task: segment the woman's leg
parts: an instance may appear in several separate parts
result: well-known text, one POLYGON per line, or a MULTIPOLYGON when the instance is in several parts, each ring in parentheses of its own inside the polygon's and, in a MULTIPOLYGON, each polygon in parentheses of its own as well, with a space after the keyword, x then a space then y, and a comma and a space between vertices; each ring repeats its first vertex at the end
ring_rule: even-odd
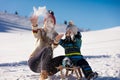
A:
POLYGON ((39 53, 35 55, 30 57, 28 61, 28 65, 33 72, 40 73, 42 69, 43 70, 45 70, 42 72, 46 72, 44 71, 47 70, 47 67, 46 67, 48 63, 52 58, 52 56, 53 52, 51 47, 46 47, 42 49, 39 53))

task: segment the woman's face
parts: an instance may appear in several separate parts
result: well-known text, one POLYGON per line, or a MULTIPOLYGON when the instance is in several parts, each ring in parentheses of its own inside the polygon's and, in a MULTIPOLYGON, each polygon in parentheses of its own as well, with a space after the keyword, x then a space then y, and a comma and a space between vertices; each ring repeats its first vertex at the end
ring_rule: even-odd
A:
POLYGON ((54 30, 55 26, 54 24, 54 20, 52 18, 48 18, 45 22, 45 26, 48 31, 50 31, 54 30))

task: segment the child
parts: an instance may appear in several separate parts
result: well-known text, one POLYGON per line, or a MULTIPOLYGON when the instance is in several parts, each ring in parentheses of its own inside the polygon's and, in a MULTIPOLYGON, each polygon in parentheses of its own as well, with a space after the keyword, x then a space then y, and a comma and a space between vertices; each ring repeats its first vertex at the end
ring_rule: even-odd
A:
POLYGON ((73 33, 75 32, 72 32, 71 28, 70 30, 70 26, 69 28, 66 32, 65 37, 65 39, 60 39, 59 43, 65 50, 65 56, 69 57, 73 64, 73 65, 78 66, 80 66, 82 69, 84 76, 85 74, 85 78, 87 78, 89 80, 92 78, 95 78, 97 75, 97 73, 92 71, 91 67, 90 66, 87 61, 86 61, 82 55, 80 50, 82 41, 81 39, 81 35, 79 31, 75 34, 73 35, 73 33), (73 36, 72 35, 73 38, 72 40, 71 36, 72 34, 73 36))

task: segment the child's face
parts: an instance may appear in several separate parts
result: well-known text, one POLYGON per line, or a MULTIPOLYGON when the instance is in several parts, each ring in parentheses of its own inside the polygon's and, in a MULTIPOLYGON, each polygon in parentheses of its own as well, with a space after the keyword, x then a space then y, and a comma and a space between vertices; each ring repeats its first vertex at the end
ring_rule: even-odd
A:
POLYGON ((69 29, 66 33, 66 38, 71 38, 72 41, 74 37, 74 36, 73 32, 70 30, 69 29))
POLYGON ((71 31, 69 29, 66 33, 66 37, 71 35, 71 31))

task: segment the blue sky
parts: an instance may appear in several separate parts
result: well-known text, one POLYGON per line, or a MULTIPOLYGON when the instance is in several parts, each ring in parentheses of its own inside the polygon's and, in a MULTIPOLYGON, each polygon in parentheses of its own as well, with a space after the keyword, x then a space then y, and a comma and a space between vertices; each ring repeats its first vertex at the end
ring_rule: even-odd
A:
POLYGON ((70 21, 68 20, 73 20, 75 24, 79 27, 84 28, 88 28, 92 30, 97 30, 104 29, 117 26, 120 26, 120 0, 0 0, 0 11, 5 11, 5 10, 9 13, 15 13, 15 11, 18 11, 19 15, 26 16, 30 16, 32 14, 33 10, 33 6, 37 6, 35 7, 42 6, 46 6, 47 9, 50 9, 54 11, 56 17, 57 23, 64 23, 65 20, 70 21))

